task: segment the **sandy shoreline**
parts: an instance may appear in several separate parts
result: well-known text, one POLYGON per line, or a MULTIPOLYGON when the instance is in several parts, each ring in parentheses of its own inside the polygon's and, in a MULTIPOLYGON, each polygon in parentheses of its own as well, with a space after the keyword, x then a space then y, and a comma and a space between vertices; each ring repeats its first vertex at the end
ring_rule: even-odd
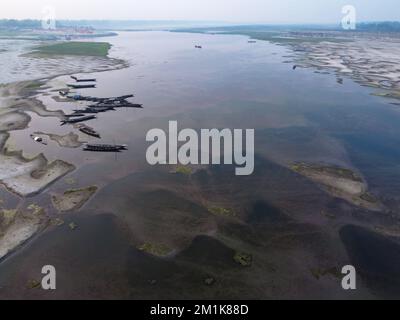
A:
MULTIPOLYGON (((126 68, 129 64, 125 61, 118 59, 109 59, 110 64, 102 68, 98 68, 88 71, 58 74, 48 78, 43 78, 4 84, 0 84, 0 185, 4 186, 7 190, 17 195, 23 199, 39 194, 60 179, 76 169, 75 166, 62 160, 48 161, 42 153, 32 158, 25 158, 22 151, 8 151, 6 145, 10 136, 9 132, 17 130, 25 130, 32 119, 27 112, 32 112, 41 117, 53 117, 59 120, 64 118, 64 112, 60 110, 53 111, 47 109, 45 105, 35 97, 41 88, 45 87, 47 83, 59 77, 79 73, 79 74, 103 72, 126 68)), ((49 222, 49 218, 44 210, 40 210, 33 205, 31 208, 23 210, 16 209, 0 208, 0 261, 4 260, 9 254, 16 251, 37 234, 45 229, 49 222)), ((76 144, 66 141, 68 146, 76 147, 76 144)), ((90 197, 81 201, 80 206, 83 201, 87 201, 90 197)), ((62 138, 61 145, 66 142, 62 138)))
POLYGON ((357 37, 349 38, 353 41, 336 42, 332 41, 313 42, 285 43, 282 44, 292 49, 295 55, 294 58, 285 63, 292 63, 300 67, 316 69, 318 73, 322 70, 333 71, 336 75, 338 83, 343 83, 343 78, 350 78, 360 85, 380 90, 372 94, 379 96, 396 99, 400 99, 400 69, 397 67, 400 62, 400 40, 397 38, 390 38, 382 39, 374 35, 361 35, 357 37))

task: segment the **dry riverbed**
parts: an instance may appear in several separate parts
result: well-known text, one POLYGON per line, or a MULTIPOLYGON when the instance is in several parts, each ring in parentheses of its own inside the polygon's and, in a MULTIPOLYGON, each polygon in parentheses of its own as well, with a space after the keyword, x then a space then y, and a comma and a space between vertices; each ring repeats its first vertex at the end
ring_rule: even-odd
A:
POLYGON ((59 119, 63 116, 63 111, 49 111, 38 101, 29 97, 40 84, 37 82, 23 82, 25 83, 10 84, 1 88, 2 97, 0 102, 3 107, 0 110, 0 183, 4 185, 7 189, 22 197, 28 197, 37 194, 57 180, 75 169, 73 165, 61 160, 49 162, 43 154, 39 154, 31 158, 24 158, 22 150, 16 151, 9 151, 7 147, 7 141, 9 137, 9 132, 27 129, 31 118, 26 111, 31 111, 43 117, 55 117, 59 119))
POLYGON ((376 95, 392 98, 400 99, 400 68, 398 67, 400 62, 400 38, 389 35, 375 34, 365 34, 359 33, 356 35, 346 34, 331 41, 302 41, 302 37, 297 35, 298 41, 291 43, 284 43, 292 48, 295 53, 294 58, 289 62, 304 67, 310 67, 319 70, 332 70, 336 72, 338 79, 338 83, 343 83, 343 77, 349 77, 362 85, 377 88, 376 95))
POLYGON ((27 241, 39 231, 46 226, 47 222, 49 221, 47 217, 44 209, 36 205, 33 204, 23 209, 0 209, 0 260, 27 241))
POLYGON ((57 194, 52 196, 52 202, 54 207, 60 212, 64 212, 71 211, 79 209, 95 194, 97 190, 97 186, 92 186, 80 189, 72 190, 68 190, 61 194, 57 194))

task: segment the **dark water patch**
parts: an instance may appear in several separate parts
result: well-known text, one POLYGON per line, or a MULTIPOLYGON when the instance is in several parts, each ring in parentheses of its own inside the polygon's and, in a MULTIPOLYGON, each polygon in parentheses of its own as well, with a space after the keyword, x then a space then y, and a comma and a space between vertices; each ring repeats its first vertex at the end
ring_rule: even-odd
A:
POLYGON ((255 288, 250 287, 243 277, 247 270, 234 262, 235 251, 216 239, 208 236, 197 236, 187 248, 173 258, 161 259, 132 249, 127 260, 128 276, 130 287, 130 297, 136 299, 191 299, 195 298, 206 299, 229 298, 236 299, 246 297, 256 298, 255 288), (216 282, 212 285, 206 284, 205 280, 211 278, 216 282))
POLYGON ((286 141, 294 144, 299 143, 303 144, 311 142, 320 132, 317 128, 309 127, 304 127, 292 126, 294 127, 280 128, 271 128, 261 129, 257 130, 257 136, 263 137, 263 139, 268 140, 270 139, 286 141))
POLYGON ((380 134, 376 133, 372 134, 355 134, 337 135, 348 147, 349 154, 355 162, 362 167, 370 166, 397 166, 400 162, 400 140, 399 136, 394 136, 386 134, 380 134))
POLYGON ((202 279, 202 273, 191 269, 182 267, 173 260, 167 259, 161 259, 144 253, 136 249, 132 248, 129 252, 126 263, 127 273, 126 275, 129 288, 129 298, 141 300, 144 299, 183 299, 188 298, 194 293, 189 291, 190 283, 198 285, 197 295, 201 290, 200 286, 202 279))
POLYGON ((64 225, 44 233, 34 242, 0 266, 0 286, 5 290, 0 290, 0 298, 5 299, 108 299, 124 297, 126 288, 125 277, 125 270, 121 269, 125 262, 128 247, 113 215, 104 214, 99 216, 71 215, 66 218, 64 225), (57 276, 57 291, 46 291, 38 289, 30 289, 27 284, 31 280, 41 281, 41 268, 46 265, 52 265, 56 268, 57 276), (77 226, 73 231, 68 225, 72 222, 77 226))
POLYGON ((189 178, 183 175, 172 174, 160 171, 160 172, 139 173, 130 175, 112 183, 100 190, 87 207, 89 211, 96 212, 104 210, 112 212, 123 220, 129 230, 134 244, 139 247, 145 243, 165 246, 174 250, 186 246, 194 237, 200 233, 208 232, 215 228, 213 224, 214 217, 202 203, 201 198, 191 184, 189 178))
POLYGON ((272 205, 265 201, 259 200, 252 206, 246 219, 247 223, 255 225, 264 224, 271 224, 288 222, 288 217, 278 208, 272 205))
POLYGON ((400 158, 400 139, 398 135, 394 136, 390 134, 381 134, 375 133, 373 134, 346 134, 337 135, 338 138, 343 141, 352 162, 363 174, 369 185, 370 191, 380 198, 387 205, 391 205, 392 209, 397 210, 400 200, 399 196, 400 186, 400 172, 399 168, 400 158))
POLYGON ((177 256, 177 259, 193 263, 199 265, 205 265, 220 268, 233 268, 237 266, 233 259, 236 251, 228 247, 217 239, 207 236, 198 236, 192 241, 191 245, 177 256))
POLYGON ((226 222, 218 225, 218 230, 221 235, 230 239, 234 239, 239 240, 241 244, 247 244, 254 247, 258 247, 263 244, 263 240, 271 234, 265 229, 256 230, 249 225, 241 223, 226 222))
POLYGON ((369 287, 381 297, 388 298, 400 298, 400 244, 384 236, 361 227, 353 225, 347 225, 340 230, 340 236, 347 250, 352 263, 356 268, 368 287, 369 287))

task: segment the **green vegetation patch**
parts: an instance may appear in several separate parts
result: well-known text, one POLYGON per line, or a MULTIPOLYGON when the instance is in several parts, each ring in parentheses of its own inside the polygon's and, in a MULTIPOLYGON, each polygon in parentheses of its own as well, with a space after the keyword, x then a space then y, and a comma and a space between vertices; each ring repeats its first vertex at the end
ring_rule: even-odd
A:
POLYGON ((90 187, 78 189, 71 189, 64 192, 64 195, 69 195, 78 193, 87 192, 92 194, 96 192, 98 188, 97 186, 90 186, 90 187))
POLYGON ((28 83, 25 87, 25 89, 38 89, 40 88, 42 84, 38 81, 30 81, 29 84, 28 83))
POLYGON ((137 248, 139 249, 139 250, 155 256, 162 257, 167 256, 171 251, 171 249, 166 246, 162 244, 146 243, 145 243, 137 248))
POLYGON ((252 255, 246 253, 240 252, 236 252, 233 258, 235 262, 239 264, 244 267, 250 267, 252 264, 253 259, 252 255))
POLYGON ((338 178, 342 178, 358 182, 363 182, 363 179, 354 172, 352 170, 335 166, 327 166, 314 164, 300 163, 295 163, 291 165, 291 169, 296 172, 301 174, 304 173, 318 173, 333 176, 338 178))
POLYGON ((39 47, 35 48, 35 52, 43 54, 58 55, 70 55, 89 56, 93 56, 106 57, 111 47, 110 43, 102 42, 63 42, 39 47))
POLYGON ((359 197, 363 200, 371 203, 377 203, 378 201, 378 200, 375 196, 370 193, 367 192, 363 194, 359 197))
POLYGON ((8 226, 14 221, 18 212, 17 210, 12 210, 2 209, 4 210, 0 211, 0 220, 2 223, 2 225, 7 227, 8 226))
POLYGON ((212 208, 208 208, 208 211, 213 214, 215 215, 229 217, 234 217, 236 216, 233 210, 221 207, 210 207, 212 208))
POLYGON ((78 226, 75 222, 71 222, 69 225, 70 230, 74 231, 75 230, 79 227, 78 226))
POLYGON ((59 227, 64 225, 65 223, 62 219, 58 218, 53 219, 51 221, 51 225, 54 226, 59 227))
POLYGON ((44 208, 41 207, 36 204, 32 204, 28 206, 27 209, 28 210, 34 215, 43 215, 45 212, 44 208))
POLYGON ((29 280, 27 284, 27 287, 30 289, 36 289, 40 288, 41 284, 40 282, 34 279, 33 280, 29 280))
POLYGON ((192 174, 192 169, 190 167, 186 166, 178 166, 175 171, 177 174, 190 175, 192 174))
POLYGON ((326 269, 318 268, 314 268, 310 269, 310 271, 314 277, 315 278, 318 280, 323 277, 330 275, 336 278, 340 278, 342 276, 339 269, 337 267, 334 267, 326 269))
POLYGON ((54 207, 59 211, 62 212, 77 210, 81 208, 96 192, 99 188, 96 186, 90 186, 90 187, 79 189, 71 189, 66 191, 61 195, 53 195, 51 199, 54 207))

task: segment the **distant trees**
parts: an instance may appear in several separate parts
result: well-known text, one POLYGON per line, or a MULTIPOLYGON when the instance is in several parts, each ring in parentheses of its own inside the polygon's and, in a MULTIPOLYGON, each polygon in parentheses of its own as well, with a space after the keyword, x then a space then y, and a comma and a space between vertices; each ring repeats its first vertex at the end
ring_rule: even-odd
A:
POLYGON ((400 22, 396 21, 389 21, 385 22, 378 22, 358 23, 357 26, 357 30, 359 31, 374 32, 400 32, 400 22))
POLYGON ((40 20, 35 20, 29 19, 23 20, 7 19, 3 19, 1 20, 0 21, 0 28, 7 29, 27 29, 38 28, 42 25, 40 20))

